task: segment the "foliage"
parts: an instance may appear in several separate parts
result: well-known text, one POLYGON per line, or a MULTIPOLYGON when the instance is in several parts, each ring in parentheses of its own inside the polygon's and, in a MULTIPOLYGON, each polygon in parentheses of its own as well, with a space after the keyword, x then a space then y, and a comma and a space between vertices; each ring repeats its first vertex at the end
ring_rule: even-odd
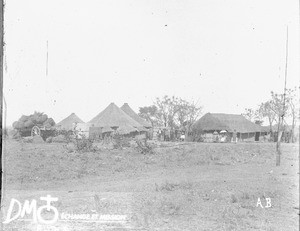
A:
POLYGON ((139 110, 139 116, 140 116, 145 119, 149 122, 150 122, 153 127, 156 122, 157 124, 157 119, 156 115, 157 111, 157 107, 154 105, 150 106, 140 107, 139 110))
POLYGON ((272 91, 271 94, 271 100, 270 107, 272 111, 276 114, 275 121, 276 119, 279 123, 278 118, 285 118, 283 117, 287 114, 289 101, 290 101, 290 97, 283 94, 279 94, 272 91))
POLYGON ((32 143, 33 142, 33 138, 31 137, 26 137, 22 138, 22 141, 25 143, 32 143))
POLYGON ((93 145, 94 141, 94 140, 88 138, 78 130, 76 129, 76 125, 75 128, 72 133, 68 132, 65 135, 66 139, 70 140, 74 143, 75 147, 76 150, 82 152, 93 152, 97 151, 97 148, 93 145))
POLYGON ((193 102, 189 102, 185 100, 181 99, 179 99, 179 102, 177 115, 176 117, 180 127, 187 127, 188 131, 192 125, 197 119, 200 113, 201 113, 202 107, 197 107, 197 105, 193 102))
POLYGON ((297 99, 296 94, 297 89, 295 88, 293 89, 289 89, 287 90, 287 94, 288 94, 290 99, 288 103, 289 107, 288 115, 292 118, 292 132, 290 137, 292 142, 296 141, 295 140, 294 133, 296 122, 297 115, 298 117, 299 115, 299 103, 294 101, 297 99))
POLYGON ((181 127, 186 127, 190 128, 190 127, 195 121, 198 117, 201 112, 202 108, 197 106, 195 102, 189 102, 186 100, 174 96, 170 97, 166 95, 161 98, 156 98, 154 105, 146 107, 141 107, 139 115, 152 123, 152 125, 156 124, 162 126, 169 127, 172 129, 181 127))
POLYGON ((73 141, 73 142, 75 145, 76 150, 82 152, 93 152, 97 151, 96 147, 94 147, 93 142, 93 140, 91 139, 89 139, 84 136, 80 137, 82 138, 76 137, 73 141))
POLYGON ((68 143, 72 141, 72 140, 75 136, 74 132, 72 131, 60 130, 56 130, 55 135, 55 137, 54 138, 59 136, 62 137, 63 137, 64 142, 67 142, 68 143))
POLYGON ((113 148, 116 149, 122 149, 124 147, 130 147, 130 145, 129 138, 127 138, 121 135, 116 133, 117 134, 114 134, 112 138, 113 142, 113 148))
MULTIPOLYGON (((65 137, 66 136, 60 135, 56 136, 51 139, 51 142, 56 143, 66 143, 67 141, 65 137)), ((47 137, 46 142, 48 139, 47 137)))
POLYGON ((179 103, 180 99, 179 98, 174 96, 170 97, 166 95, 165 96, 160 99, 161 98, 156 98, 155 106, 158 108, 157 113, 157 117, 161 124, 166 127, 168 126, 172 128, 176 127, 175 126, 175 116, 176 114, 179 110, 179 103))
POLYGON ((138 138, 137 141, 136 139, 137 149, 140 153, 145 154, 153 154, 154 152, 154 146, 148 143, 147 140, 148 139, 139 140, 138 138))
POLYGON ((16 140, 20 140, 22 138, 20 134, 17 130, 14 130, 14 132, 12 136, 12 138, 16 140))
POLYGON ((258 115, 261 120, 266 117, 269 123, 271 133, 272 131, 272 126, 274 121, 276 117, 276 115, 274 111, 271 108, 272 101, 270 100, 266 102, 260 104, 258 109, 257 112, 258 115))

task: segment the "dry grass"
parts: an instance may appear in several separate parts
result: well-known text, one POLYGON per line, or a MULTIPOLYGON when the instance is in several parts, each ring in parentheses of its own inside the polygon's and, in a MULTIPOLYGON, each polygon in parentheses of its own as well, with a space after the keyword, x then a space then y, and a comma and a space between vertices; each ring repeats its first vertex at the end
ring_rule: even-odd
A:
MULTIPOLYGON (((77 198, 72 199, 72 193, 60 194, 61 200, 60 209, 81 213, 88 212, 92 210, 103 211, 113 211, 128 214, 131 226, 155 230, 298 230, 298 210, 294 208, 299 205, 298 192, 299 188, 298 147, 293 145, 283 145, 282 166, 275 168, 274 144, 265 143, 225 144, 191 144, 172 147, 172 143, 165 143, 155 148, 155 154, 149 155, 144 155, 132 148, 120 150, 101 149, 101 151, 81 153, 67 151, 63 144, 38 144, 9 141, 6 145, 7 152, 5 156, 6 188, 34 192, 41 190, 53 190, 61 192, 78 192, 77 198), (268 197, 272 199, 272 207, 268 209, 256 207, 257 199, 261 198, 263 205, 268 197), (112 196, 113 200, 103 200, 104 194, 112 196), (130 197, 122 197, 121 194, 130 194, 130 197)), ((78 226, 71 230, 79 230, 78 226)))

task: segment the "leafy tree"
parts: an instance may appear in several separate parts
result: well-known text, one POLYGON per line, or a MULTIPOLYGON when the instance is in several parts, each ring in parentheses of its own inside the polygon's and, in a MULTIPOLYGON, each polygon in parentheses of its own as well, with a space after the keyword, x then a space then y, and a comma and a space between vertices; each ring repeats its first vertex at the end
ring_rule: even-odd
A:
POLYGON ((268 101, 260 104, 258 110, 258 114, 259 118, 265 118, 267 119, 269 123, 270 129, 271 134, 273 134, 273 123, 276 117, 276 113, 272 110, 271 105, 272 105, 272 101, 270 100, 268 101))
POLYGON ((203 107, 199 107, 193 102, 189 102, 185 100, 181 99, 179 99, 179 106, 178 104, 179 109, 177 113, 177 118, 180 127, 186 127, 188 131, 189 131, 192 125, 197 119, 201 112, 202 108, 203 107))
POLYGON ((151 123, 152 127, 157 123, 157 119, 156 115, 157 111, 157 107, 154 105, 150 106, 140 107, 139 110, 139 116, 140 116, 145 119, 149 122, 151 123))
POLYGON ((189 102, 183 99, 174 96, 170 97, 166 95, 161 98, 156 98, 156 100, 152 106, 140 107, 139 115, 144 118, 148 121, 152 123, 152 125, 161 125, 166 127, 168 126, 172 129, 179 127, 183 127, 189 130, 191 126, 196 120, 200 114, 202 107, 198 107, 194 102, 189 102))
POLYGON ((174 96, 170 97, 166 95, 161 99, 157 98, 156 99, 155 105, 157 108, 157 112, 156 114, 158 119, 165 127, 170 126, 168 127, 174 128, 175 126, 175 116, 177 112, 178 112, 180 108, 179 103, 180 99, 174 96))

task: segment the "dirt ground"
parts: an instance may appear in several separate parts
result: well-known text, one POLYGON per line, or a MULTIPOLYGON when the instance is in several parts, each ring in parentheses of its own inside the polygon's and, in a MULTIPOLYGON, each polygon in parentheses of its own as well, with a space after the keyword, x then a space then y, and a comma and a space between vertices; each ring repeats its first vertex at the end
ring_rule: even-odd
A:
POLYGON ((200 143, 164 143, 154 149, 155 153, 143 155, 132 148, 120 150, 111 150, 103 149, 93 153, 79 153, 67 151, 66 144, 55 143, 23 143, 6 139, 3 158, 5 175, 2 205, 2 221, 7 216, 8 208, 12 198, 16 199, 22 203, 26 200, 37 200, 38 206, 46 205, 39 197, 49 195, 59 200, 52 203, 60 213, 79 214, 115 214, 126 215, 126 222, 100 222, 76 219, 70 220, 59 219, 55 224, 47 225, 32 222, 32 214, 28 214, 7 224, 1 224, 2 230, 62 230, 66 231, 81 230, 270 230, 299 230, 299 147, 295 144, 282 144, 281 166, 275 167, 275 143, 240 143, 236 144, 200 143), (259 197, 262 205, 257 203, 259 197))

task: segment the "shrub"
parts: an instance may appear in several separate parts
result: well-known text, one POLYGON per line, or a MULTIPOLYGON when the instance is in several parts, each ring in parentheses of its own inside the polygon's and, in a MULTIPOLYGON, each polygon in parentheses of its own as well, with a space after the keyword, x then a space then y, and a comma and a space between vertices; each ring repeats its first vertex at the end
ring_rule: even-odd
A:
POLYGON ((119 149, 125 147, 130 147, 130 139, 118 134, 115 134, 113 137, 113 148, 115 149, 119 149))
POLYGON ((23 140, 25 143, 32 143, 33 141, 33 137, 29 136, 30 137, 23 137, 22 141, 23 140))
POLYGON ((76 136, 75 139, 72 140, 74 144, 77 151, 86 152, 93 152, 97 151, 97 149, 93 144, 93 140, 91 139, 86 138, 83 134, 81 137, 76 136))
POLYGON ((52 138, 52 142, 59 143, 66 143, 67 141, 65 137, 66 136, 60 135, 59 135, 57 136, 52 138))
POLYGON ((17 131, 12 135, 13 139, 20 140, 22 138, 19 132, 17 131))
POLYGON ((136 142, 137 146, 137 149, 140 153, 145 154, 153 154, 154 152, 154 146, 148 143, 146 139, 144 140, 138 140, 137 138, 136 142))

